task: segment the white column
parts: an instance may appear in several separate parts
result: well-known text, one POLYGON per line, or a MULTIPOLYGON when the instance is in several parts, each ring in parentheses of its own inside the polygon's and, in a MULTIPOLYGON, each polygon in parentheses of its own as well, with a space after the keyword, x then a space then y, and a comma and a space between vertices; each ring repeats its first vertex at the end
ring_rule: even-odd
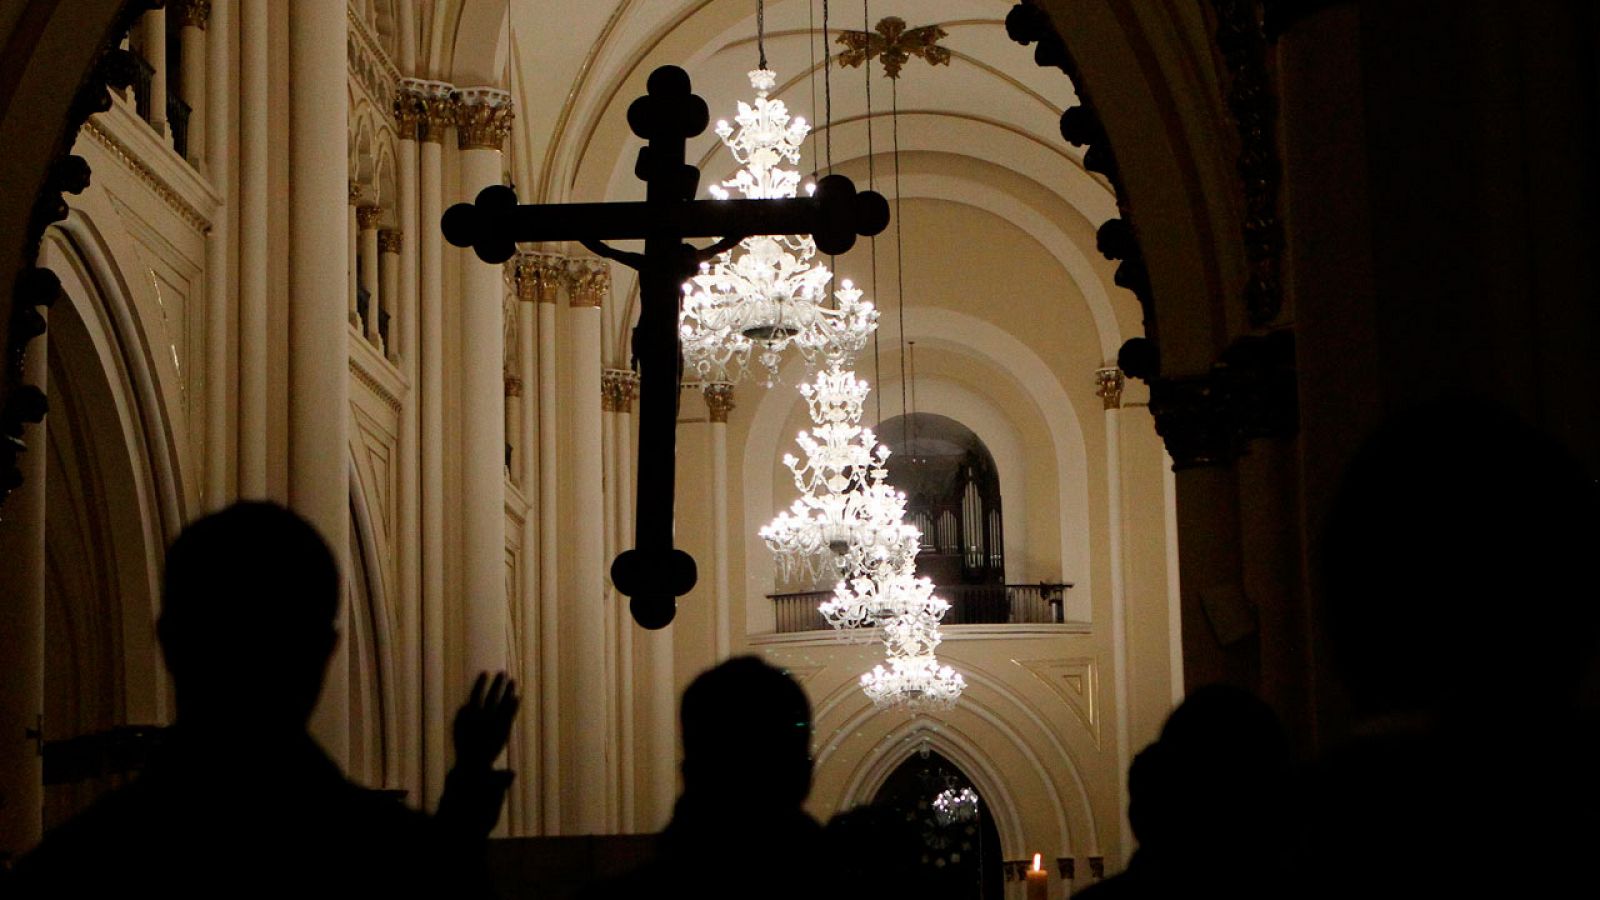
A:
MULTIPOLYGON (((505 291, 502 266, 485 264, 469 250, 462 250, 461 297, 462 508, 462 577, 465 597, 466 673, 505 670, 509 626, 506 592, 504 447, 505 443, 502 311, 505 291)), ((461 197, 470 201, 485 186, 502 183, 503 172, 500 148, 508 134, 512 117, 509 92, 483 87, 457 90, 461 197)))
POLYGON ((560 643, 560 588, 558 564, 559 508, 557 397, 555 314, 559 291, 566 280, 564 270, 548 260, 539 266, 538 309, 538 373, 539 565, 539 612, 540 630, 539 663, 541 676, 540 709, 543 834, 562 834, 561 771, 563 724, 560 719, 561 687, 560 643))
MULTIPOLYGON (((605 434, 607 465, 608 561, 622 548, 631 546, 631 529, 626 526, 632 503, 630 443, 632 401, 637 391, 637 375, 628 369, 606 369, 603 374, 605 434)), ((620 793, 618 806, 619 830, 626 834, 637 832, 636 763, 636 716, 634 682, 634 647, 636 628, 630 616, 622 614, 622 599, 614 589, 608 589, 608 608, 613 611, 608 624, 615 647, 614 661, 617 690, 617 707, 620 793)))
POLYGON ((358 287, 367 291, 368 297, 366 304, 364 333, 368 342, 381 350, 382 346, 379 328, 379 302, 380 292, 379 273, 378 222, 381 215, 381 207, 365 205, 357 207, 356 214, 358 233, 358 287))
MULTIPOLYGON (((171 7, 179 33, 180 58, 177 75, 179 79, 178 94, 190 108, 187 132, 187 158, 198 168, 204 169, 205 163, 217 159, 210 155, 211 148, 208 142, 208 117, 207 27, 213 4, 210 0, 177 0, 171 7)), ((215 77, 219 80, 225 72, 218 67, 215 77)), ((219 29, 218 44, 226 32, 219 29)), ((213 177, 213 183, 221 185, 213 177)))
MULTIPOLYGON (((1097 395, 1103 399, 1106 445, 1108 556, 1112 601, 1111 640, 1112 644, 1113 698, 1115 703, 1117 772, 1126 773, 1131 762, 1131 725, 1128 656, 1127 602, 1122 553, 1122 513, 1123 497, 1121 473, 1120 414, 1124 377, 1120 369, 1109 367, 1096 370, 1097 395)), ((1124 866, 1133 852, 1134 841, 1127 817, 1126 779, 1118 779, 1117 784, 1118 809, 1123 811, 1119 818, 1119 847, 1124 866)))
POLYGON ((400 692, 406 753, 402 754, 405 783, 414 806, 423 807, 430 802, 424 791, 423 684, 421 510, 420 410, 418 321, 419 167, 417 110, 402 87, 396 113, 399 136, 399 197, 401 230, 392 236, 398 252, 399 292, 392 312, 390 349, 410 387, 402 408, 399 450, 401 472, 400 533, 401 633, 405 648, 402 665, 403 688, 400 692))
POLYGON ((373 321, 381 323, 383 314, 388 316, 387 340, 379 330, 375 343, 386 355, 390 362, 398 364, 401 323, 402 319, 399 313, 401 255, 403 246, 402 233, 391 229, 380 229, 377 233, 378 266, 379 270, 378 280, 379 288, 375 296, 373 321))
POLYGON ((424 799, 430 807, 438 802, 447 768, 449 728, 445 698, 444 524, 443 409, 443 237, 437 226, 443 212, 442 139, 454 122, 454 107, 448 84, 412 81, 407 84, 419 109, 419 203, 418 242, 420 246, 418 383, 420 387, 421 533, 421 610, 424 760, 424 799))
MULTIPOLYGON (((347 75, 347 22, 342 4, 315 4, 297 8, 289 27, 289 440, 289 504, 317 527, 348 574, 349 495, 347 426, 349 415, 348 341, 338 283, 331 276, 348 270, 347 244, 341 239, 348 207, 338 201, 348 196, 345 149, 348 136, 348 106, 328 101, 328 85, 342 85, 347 75)), ((328 668, 322 698, 312 720, 312 732, 341 767, 348 760, 348 605, 341 602, 338 623, 341 639, 328 668)))
MULTIPOLYGON (((37 741, 28 733, 41 727, 43 708, 45 604, 45 527, 46 421, 25 426, 21 437, 26 447, 17 460, 23 482, 6 501, 0 527, 0 593, 0 687, 0 791, 7 801, 0 805, 0 853, 19 854, 35 845, 42 835, 44 798, 42 759, 37 741)), ((22 382, 47 392, 47 336, 41 335, 27 345, 22 382)))
MULTIPOLYGON (((605 683, 617 687, 606 695, 607 745, 617 750, 611 761, 619 790, 608 798, 606 829, 608 833, 621 833, 621 805, 627 750, 622 739, 624 714, 622 695, 626 690, 619 675, 620 637, 623 632, 619 629, 617 611, 618 595, 607 576, 604 583, 603 618, 605 683)), ((600 501, 603 542, 601 559, 607 563, 616 555, 615 524, 616 461, 614 452, 616 393, 610 370, 602 368, 600 400, 601 408, 601 437, 600 450, 603 491, 600 501)), ((601 336, 608 334, 606 309, 601 305, 601 336)))
POLYGON ((546 688, 541 668, 543 629, 539 613, 540 563, 538 510, 544 501, 538 494, 538 455, 536 447, 536 318, 544 304, 538 303, 540 285, 539 258, 531 254, 521 254, 516 258, 515 280, 518 302, 516 341, 518 346, 516 373, 521 389, 517 399, 520 430, 516 435, 519 451, 516 470, 518 482, 530 506, 523 524, 522 539, 524 575, 519 599, 523 629, 520 648, 522 671, 515 674, 524 688, 525 705, 519 720, 525 771, 520 773, 515 787, 520 793, 525 834, 548 833, 543 818, 542 785, 545 778, 541 704, 546 688))
POLYGON ((355 181, 348 182, 347 241, 348 265, 347 270, 348 320, 350 325, 359 329, 361 325, 359 310, 358 288, 360 281, 358 260, 360 240, 359 229, 359 201, 362 193, 361 188, 355 181))
MULTIPOLYGON (((635 627, 631 615, 622 615, 620 602, 618 606, 621 635, 619 664, 622 683, 624 765, 623 769, 624 785, 623 804, 624 824, 630 833, 641 832, 636 792, 637 770, 635 674, 636 644, 640 635, 652 633, 635 627)), ((638 395, 638 374, 628 370, 622 370, 618 376, 621 381, 616 432, 617 482, 617 510, 618 548, 624 548, 632 546, 633 532, 632 512, 634 499, 632 441, 633 419, 633 404, 638 395)))
POLYGON ((604 547, 601 396, 601 302, 610 290, 609 271, 600 263, 579 269, 571 297, 569 373, 570 394, 574 403, 571 421, 570 480, 575 507, 567 517, 567 535, 573 551, 568 594, 562 599, 573 620, 563 636, 575 643, 567 657, 574 682, 571 694, 576 706, 571 749, 575 756, 570 773, 576 805, 565 810, 568 830, 577 834, 605 833, 616 787, 615 749, 608 741, 608 708, 612 692, 606 678, 606 566, 604 547))
POLYGON ((169 136, 167 109, 168 79, 168 69, 166 55, 166 10, 155 9, 144 13, 141 19, 142 47, 146 60, 151 66, 153 71, 150 83, 150 123, 157 133, 164 137, 169 136))
POLYGON ((733 385, 726 383, 712 383, 704 386, 702 392, 709 412, 712 480, 711 484, 713 535, 716 661, 721 662, 731 654, 731 595, 729 581, 728 463, 727 456, 727 421, 733 407, 733 385))
POLYGON ((228 65, 229 3, 217 2, 215 40, 206 41, 207 20, 212 6, 191 1, 181 4, 184 92, 193 107, 189 136, 190 159, 203 162, 203 170, 224 201, 212 213, 212 226, 206 237, 206 508, 217 509, 228 500, 230 464, 228 419, 231 382, 229 329, 232 297, 228 266, 228 251, 232 237, 229 222, 230 168, 225 119, 228 100, 228 65), (217 127, 209 129, 195 123, 215 122, 217 127))
POLYGON ((268 381, 268 168, 268 0, 240 0, 240 95, 238 276, 239 330, 239 494, 245 498, 260 499, 267 497, 268 381))

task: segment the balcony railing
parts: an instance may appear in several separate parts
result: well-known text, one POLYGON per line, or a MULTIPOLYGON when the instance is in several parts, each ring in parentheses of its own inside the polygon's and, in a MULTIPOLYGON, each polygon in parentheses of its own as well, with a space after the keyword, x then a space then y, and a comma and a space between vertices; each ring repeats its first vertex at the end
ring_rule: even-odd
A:
MULTIPOLYGON (((1063 622, 1065 593, 1073 586, 1064 582, 1008 585, 955 585, 936 588, 936 594, 952 605, 941 623, 946 625, 987 624, 1050 624, 1063 622)), ((767 595, 775 604, 777 633, 792 633, 830 629, 817 607, 831 596, 832 591, 810 591, 767 595)))

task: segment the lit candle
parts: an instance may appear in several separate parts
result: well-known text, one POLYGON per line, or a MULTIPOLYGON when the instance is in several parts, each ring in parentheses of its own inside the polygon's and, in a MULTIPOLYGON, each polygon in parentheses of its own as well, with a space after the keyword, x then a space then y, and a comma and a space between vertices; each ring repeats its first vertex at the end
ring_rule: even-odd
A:
POLYGON ((1049 889, 1048 874, 1042 867, 1042 854, 1036 853, 1033 858, 1032 868, 1026 872, 1026 900, 1048 900, 1049 889))

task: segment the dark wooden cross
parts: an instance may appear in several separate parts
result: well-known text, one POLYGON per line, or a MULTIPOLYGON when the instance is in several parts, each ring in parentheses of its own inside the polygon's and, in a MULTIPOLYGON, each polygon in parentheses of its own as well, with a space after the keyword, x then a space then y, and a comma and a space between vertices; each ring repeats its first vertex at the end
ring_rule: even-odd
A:
POLYGON ((879 234, 889 223, 889 206, 878 192, 857 192, 850 180, 838 174, 822 177, 810 198, 695 201, 700 172, 685 162, 687 140, 703 133, 710 119, 705 101, 692 93, 689 75, 679 67, 666 66, 653 71, 647 82, 647 95, 632 102, 627 115, 632 132, 649 143, 639 153, 634 173, 648 185, 644 202, 519 205, 512 188, 486 186, 471 203, 456 204, 444 214, 441 224, 446 239, 457 247, 470 247, 486 263, 499 264, 513 256, 519 242, 577 241, 596 254, 638 270, 642 311, 633 335, 633 352, 642 375, 635 546, 615 558, 610 571, 614 587, 629 597, 632 616, 644 628, 664 628, 675 616, 677 598, 693 588, 697 578, 694 559, 673 546, 675 479, 675 432, 682 371, 679 319, 683 283, 698 270, 699 263, 735 246, 744 238, 761 235, 811 235, 821 253, 845 254, 858 237, 879 234), (604 240, 644 240, 644 253, 619 251, 604 240), (704 249, 686 243, 686 238, 718 238, 704 249))

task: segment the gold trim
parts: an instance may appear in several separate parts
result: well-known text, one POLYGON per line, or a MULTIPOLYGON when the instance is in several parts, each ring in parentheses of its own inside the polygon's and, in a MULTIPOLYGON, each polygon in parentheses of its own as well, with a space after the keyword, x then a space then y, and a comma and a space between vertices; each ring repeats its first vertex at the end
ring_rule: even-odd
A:
POLYGON ((399 254, 403 252, 403 232, 397 229, 379 229, 378 238, 379 249, 381 253, 399 254))
POLYGON ((733 384, 726 382, 712 382, 702 385, 702 395, 708 408, 710 422, 717 424, 726 424, 730 413, 735 407, 733 396, 733 384))
POLYGON ((375 205, 362 205, 356 207, 357 229, 363 231, 375 229, 382 214, 382 208, 375 205))
POLYGON ((611 291, 611 277, 609 264, 597 259, 573 261, 569 273, 571 280, 569 305, 574 308, 600 308, 605 298, 611 291))
POLYGON ((91 118, 82 127, 82 131, 111 154, 184 220, 202 234, 209 234, 212 228, 211 220, 199 209, 170 187, 136 154, 91 118))
POLYGON ((177 23, 180 27, 189 26, 196 27, 202 31, 206 31, 211 11, 211 0, 177 0, 170 7, 169 12, 175 16, 177 23))
POLYGON ((1098 368, 1095 373, 1096 381, 1096 395, 1102 399, 1106 410, 1120 409, 1122 403, 1122 395, 1125 385, 1125 376, 1121 369, 1117 367, 1098 368))
POLYGON ((512 123, 515 117, 510 92, 491 87, 472 87, 455 90, 452 95, 455 106, 458 145, 460 149, 488 149, 500 151, 509 135, 512 123))

